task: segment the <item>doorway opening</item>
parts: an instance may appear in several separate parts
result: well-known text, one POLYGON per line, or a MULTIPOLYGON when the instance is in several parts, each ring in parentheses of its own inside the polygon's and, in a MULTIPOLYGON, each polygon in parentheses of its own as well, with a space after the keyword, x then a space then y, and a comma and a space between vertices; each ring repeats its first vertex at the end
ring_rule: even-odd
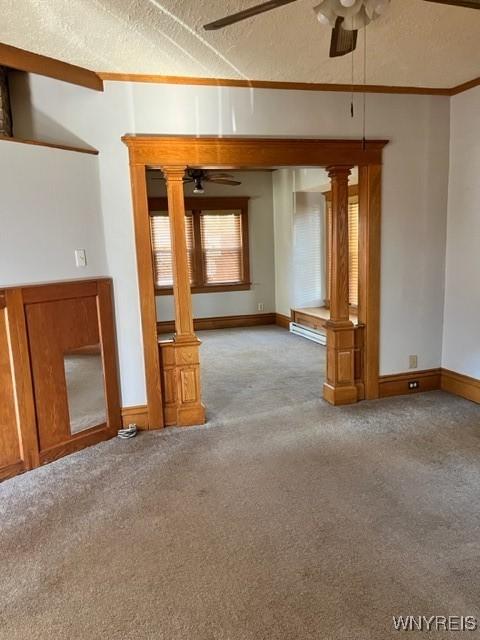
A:
MULTIPOLYGON (((381 154, 386 141, 336 141, 269 139, 166 138, 154 136, 125 136, 130 153, 135 223, 150 426, 197 424, 204 421, 200 375, 201 354, 204 350, 208 362, 208 345, 200 349, 199 332, 206 328, 220 330, 227 327, 253 331, 258 321, 304 331, 301 341, 324 334, 327 342, 323 397, 333 404, 344 404, 378 396, 379 246, 381 154), (251 196, 246 192, 236 196, 224 195, 227 188, 237 189, 243 175, 248 179, 267 175, 272 184, 273 238, 273 279, 262 288, 263 273, 250 267, 250 261, 266 256, 252 248, 252 237, 258 240, 249 211, 251 196), (356 199, 357 218, 356 229, 357 258, 352 256, 351 197, 356 199), (155 233, 159 239, 163 235, 170 240, 171 274, 165 266, 165 248, 159 244, 155 253, 155 233), (282 195, 290 205, 290 222, 285 222, 277 211, 282 209, 282 195), (235 323, 238 315, 253 317, 247 327, 223 322, 235 323), (160 338, 167 325, 176 332, 171 340, 160 338), (355 296, 347 273, 356 273, 355 296), (320 236, 326 246, 314 252, 320 236), (242 301, 250 313, 237 313, 242 301), (171 291, 158 291, 170 285, 167 276, 171 277, 171 291), (320 190, 321 176, 328 180, 320 190), (215 198, 230 200, 219 205, 215 198), (290 254, 285 253, 285 244, 290 244, 290 254), (321 269, 308 268, 318 262, 321 269), (228 240, 222 249, 219 239, 228 240), (318 215, 323 203, 323 219, 318 215), (235 197, 245 200, 242 206, 235 197)), ((225 360, 232 371, 233 345, 225 360)), ((275 376, 265 370, 264 376, 271 383, 275 376)), ((245 379, 240 386, 249 387, 245 379)))

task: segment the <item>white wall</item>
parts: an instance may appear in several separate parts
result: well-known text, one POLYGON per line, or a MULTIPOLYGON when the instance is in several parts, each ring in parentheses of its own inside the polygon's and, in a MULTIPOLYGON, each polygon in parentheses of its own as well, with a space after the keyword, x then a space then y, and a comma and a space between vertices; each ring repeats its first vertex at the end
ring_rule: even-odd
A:
POLYGON ((98 179, 98 160, 95 156, 66 151, 4 141, 0 142, 0 286, 40 282, 49 280, 70 279, 106 275, 107 271, 98 179), (86 249, 87 265, 84 269, 75 267, 74 249, 86 249))
POLYGON ((452 97, 451 111, 450 171, 449 184, 447 249, 446 250, 446 280, 442 367, 476 378, 480 378, 480 176, 480 87, 452 97))
POLYGON ((290 169, 281 169, 273 172, 273 202, 274 212, 275 286, 276 312, 289 317, 292 306, 294 297, 293 242, 294 235, 293 214, 295 206, 294 199, 294 172, 290 169))
MULTIPOLYGON (((123 404, 142 404, 145 399, 143 366, 127 152, 119 137, 128 132, 187 134, 298 136, 348 138, 361 136, 361 117, 350 119, 348 95, 341 93, 259 90, 240 88, 107 82, 104 94, 58 83, 52 95, 52 79, 32 76, 30 87, 36 110, 33 116, 17 122, 17 131, 35 126, 37 135, 80 139, 100 149, 101 192, 109 270, 116 282, 116 307, 123 404)), ((419 368, 439 367, 441 357, 444 286, 443 280, 448 172, 449 97, 375 94, 367 97, 367 136, 391 140, 384 153, 382 247, 381 329, 381 374, 394 373, 407 370, 409 354, 418 354, 419 368)), ((357 113, 361 113, 361 96, 356 95, 357 113)))
MULTIPOLYGON (((249 197, 249 243, 250 273, 252 288, 248 291, 239 291, 196 294, 192 295, 194 318, 252 314, 259 313, 270 313, 275 311, 274 241, 273 225, 272 172, 228 172, 243 184, 234 187, 210 183, 205 183, 206 195, 213 197, 228 196, 240 197, 245 196, 249 197), (264 304, 264 311, 258 311, 258 303, 264 304)), ((162 321, 174 319, 173 296, 157 296, 157 318, 162 321)), ((166 192, 163 181, 150 181, 149 195, 165 196, 166 192)), ((185 188, 185 196, 191 196, 193 187, 187 184, 185 188)))

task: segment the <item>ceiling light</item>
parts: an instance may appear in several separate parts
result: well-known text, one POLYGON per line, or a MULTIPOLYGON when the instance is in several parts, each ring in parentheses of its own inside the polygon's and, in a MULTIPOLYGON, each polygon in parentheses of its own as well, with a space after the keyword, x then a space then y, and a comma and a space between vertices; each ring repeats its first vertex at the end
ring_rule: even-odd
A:
POLYGON ((320 23, 334 27, 338 17, 345 18, 341 26, 347 30, 357 30, 363 28, 368 25, 371 20, 374 20, 380 16, 388 5, 391 0, 323 0, 313 9, 320 23))
POLYGON ((197 195, 205 194, 204 193, 204 191, 202 181, 200 177, 196 178, 195 177, 193 193, 197 195))

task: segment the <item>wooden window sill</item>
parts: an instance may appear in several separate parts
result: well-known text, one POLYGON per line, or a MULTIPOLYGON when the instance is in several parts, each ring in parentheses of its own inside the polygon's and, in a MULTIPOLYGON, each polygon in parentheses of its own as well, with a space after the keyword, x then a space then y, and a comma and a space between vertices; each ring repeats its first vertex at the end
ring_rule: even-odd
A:
MULTIPOLYGON (((224 292, 239 291, 251 290, 251 283, 237 283, 235 284, 223 284, 213 285, 191 286, 191 294, 224 292)), ((157 296, 168 295, 173 295, 173 287, 155 287, 155 293, 157 296)))

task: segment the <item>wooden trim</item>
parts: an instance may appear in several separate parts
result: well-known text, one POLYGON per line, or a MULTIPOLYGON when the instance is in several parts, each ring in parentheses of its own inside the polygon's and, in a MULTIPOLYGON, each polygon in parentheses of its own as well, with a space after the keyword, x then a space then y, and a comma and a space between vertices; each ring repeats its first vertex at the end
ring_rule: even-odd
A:
POLYGON ((306 166, 353 165, 382 164, 382 149, 388 144, 388 140, 361 140, 270 138, 164 136, 141 134, 127 134, 121 138, 129 149, 130 163, 153 167, 160 167, 169 165, 182 166, 207 166, 213 169, 257 168, 266 167, 270 168, 296 166, 306 166))
POLYGON ((477 403, 480 403, 480 380, 446 369, 442 369, 441 374, 441 389, 477 403))
POLYGON ((366 399, 375 399, 379 397, 380 325, 380 285, 381 263, 381 200, 382 166, 378 164, 359 168, 359 291, 358 323, 364 325, 364 390, 366 399))
POLYGON ((23 461, 19 461, 6 467, 0 468, 0 482, 7 479, 11 478, 22 473, 26 471, 25 465, 24 465, 23 461))
MULTIPOLYGON (((206 330, 247 327, 276 324, 276 314, 272 313, 265 313, 263 314, 258 314, 231 316, 226 316, 202 318, 194 319, 194 331, 206 330)), ((175 325, 174 321, 161 321, 157 323, 157 330, 159 334, 166 334, 175 332, 175 325)))
MULTIPOLYGON (((250 282, 241 282, 243 283, 211 285, 191 285, 191 294, 210 293, 228 292, 237 291, 245 291, 251 289, 252 283, 250 282)), ((155 295, 160 296, 173 295, 173 287, 155 287, 155 295)))
MULTIPOLYGON (((235 197, 212 196, 208 197, 184 197, 186 211, 203 211, 224 209, 229 210, 239 210, 248 209, 250 197, 235 197)), ((168 201, 167 197, 148 197, 149 212, 156 211, 163 211, 168 212, 168 201)))
POLYGON ((480 76, 471 80, 458 85, 450 89, 449 96, 454 96, 463 92, 467 91, 480 85, 480 76))
POLYGON ((154 287, 154 269, 150 233, 150 228, 145 167, 141 165, 131 165, 132 200, 133 204, 135 237, 141 318, 144 353, 148 414, 148 423, 151 428, 162 428, 164 424, 160 364, 157 342, 156 315, 156 307, 154 287))
POLYGON ((90 70, 49 57, 31 52, 5 44, 0 43, 0 65, 9 68, 45 76, 98 91, 103 91, 103 80, 98 74, 90 70))
POLYGON ((291 317, 278 313, 276 313, 275 316, 275 323, 276 325, 286 329, 289 330, 290 327, 291 317))
POLYGON ((272 81, 237 79, 204 77, 170 76, 165 75, 131 74, 108 72, 97 72, 98 77, 105 81, 150 83, 161 84, 171 84, 232 87, 256 89, 264 89, 308 91, 370 93, 404 94, 423 95, 441 95, 446 96, 450 95, 451 88, 379 85, 368 85, 329 83, 292 82, 284 81, 272 81))
POLYGON ((135 406, 123 407, 121 410, 122 426, 125 427, 132 423, 136 424, 137 428, 140 430, 149 430, 148 415, 148 409, 147 405, 139 405, 135 406))
POLYGON ((65 456, 81 450, 87 447, 94 445, 112 438, 115 434, 112 429, 107 429, 105 425, 101 425, 77 434, 70 440, 43 450, 40 453, 40 464, 43 465, 65 456))
POLYGON ((38 146, 49 148, 76 152, 88 154, 93 155, 99 155, 99 150, 92 148, 86 148, 67 145, 53 143, 20 138, 16 137, 11 137, 0 135, 0 141, 12 142, 16 143, 23 144, 38 146))
MULTIPOLYGON (((76 298, 97 296, 98 290, 98 283, 103 279, 90 279, 85 280, 57 282, 42 284, 29 285, 21 287, 24 304, 33 304, 39 302, 55 301, 76 298)), ((105 282, 109 282, 108 278, 102 280, 105 282)))
POLYGON ((26 469, 38 467, 40 463, 36 413, 34 401, 34 393, 27 330, 24 307, 24 301, 21 288, 5 289, 8 318, 8 334, 11 364, 13 371, 14 388, 18 431, 21 455, 26 469))
POLYGON ((411 394, 428 391, 436 390, 440 389, 441 379, 441 368, 427 370, 404 372, 404 373, 382 376, 379 379, 379 397, 382 398, 394 396, 411 394), (409 389, 408 383, 413 381, 418 381, 420 386, 416 389, 409 389))

